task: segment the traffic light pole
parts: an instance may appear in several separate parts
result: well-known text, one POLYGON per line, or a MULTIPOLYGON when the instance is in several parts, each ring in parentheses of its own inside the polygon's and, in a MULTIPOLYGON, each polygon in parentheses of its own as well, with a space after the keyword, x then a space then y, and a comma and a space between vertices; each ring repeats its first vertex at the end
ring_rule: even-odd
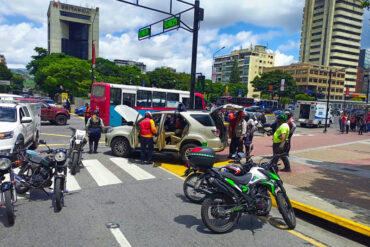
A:
POLYGON ((191 71, 190 97, 190 109, 194 109, 195 97, 195 85, 196 69, 197 55, 198 35, 199 20, 200 18, 199 7, 200 3, 199 0, 195 0, 194 13, 193 34, 192 52, 191 71))

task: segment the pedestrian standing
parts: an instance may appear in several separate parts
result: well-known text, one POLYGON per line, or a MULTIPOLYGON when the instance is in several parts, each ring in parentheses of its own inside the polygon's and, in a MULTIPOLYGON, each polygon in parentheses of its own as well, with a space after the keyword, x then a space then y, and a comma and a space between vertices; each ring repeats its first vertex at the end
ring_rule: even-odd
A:
POLYGON ((232 158, 232 155, 238 152, 243 152, 243 141, 246 134, 246 128, 247 126, 245 120, 244 121, 245 114, 243 111, 239 111, 235 119, 231 120, 230 127, 230 136, 232 137, 229 150, 229 158, 232 158))
POLYGON ((69 98, 67 98, 66 101, 66 108, 68 111, 69 113, 71 110, 71 104, 69 98))
POLYGON ((356 119, 355 119, 354 115, 351 115, 350 120, 350 128, 352 132, 355 132, 356 123, 356 119))
POLYGON ((85 119, 85 125, 87 125, 87 123, 91 116, 91 108, 88 103, 85 103, 85 109, 84 113, 85 119))
POLYGON ((141 164, 152 164, 153 144, 153 135, 157 135, 157 130, 155 126, 155 124, 152 118, 152 114, 148 111, 145 113, 145 117, 140 123, 140 134, 141 154, 141 164))
POLYGON ((88 120, 86 127, 89 137, 89 151, 90 155, 94 150, 94 153, 97 153, 98 144, 102 133, 104 129, 104 124, 102 120, 99 116, 99 112, 100 111, 96 110, 93 112, 93 116, 88 120))
POLYGON ((246 135, 244 139, 245 150, 245 154, 246 153, 248 157, 250 153, 250 146, 251 146, 256 128, 254 120, 252 118, 251 119, 249 114, 246 114, 245 120, 246 122, 247 127, 246 128, 246 135))
POLYGON ((366 124, 364 117, 363 118, 362 114, 359 120, 359 127, 358 134, 361 135, 363 134, 364 126, 365 128, 366 124))
POLYGON ((264 109, 261 113, 260 117, 259 118, 260 121, 262 125, 262 127, 264 127, 267 121, 266 118, 264 109))
POLYGON ((350 127, 350 120, 348 120, 350 119, 346 120, 345 124, 346 134, 348 134, 350 127))
MULTIPOLYGON (((287 146, 287 142, 289 139, 289 135, 290 131, 289 126, 286 122, 287 122, 287 117, 285 114, 281 114, 277 116, 277 121, 279 126, 275 132, 273 136, 273 152, 274 156, 280 154, 285 153, 286 151, 287 146)), ((280 171, 287 172, 291 172, 290 163, 287 157, 288 156, 282 156, 281 158, 284 164, 284 168, 280 171)))
POLYGON ((291 148, 291 139, 297 127, 293 118, 293 114, 289 111, 285 112, 285 114, 287 117, 287 123, 289 127, 289 135, 287 143, 286 152, 288 156, 291 148))
POLYGON ((345 113, 342 113, 341 116, 341 120, 340 124, 341 123, 340 127, 341 129, 341 133, 344 133, 346 124, 347 118, 345 113))
POLYGON ((366 123, 367 127, 366 125, 366 131, 364 132, 370 131, 370 112, 369 112, 366 119, 366 123))

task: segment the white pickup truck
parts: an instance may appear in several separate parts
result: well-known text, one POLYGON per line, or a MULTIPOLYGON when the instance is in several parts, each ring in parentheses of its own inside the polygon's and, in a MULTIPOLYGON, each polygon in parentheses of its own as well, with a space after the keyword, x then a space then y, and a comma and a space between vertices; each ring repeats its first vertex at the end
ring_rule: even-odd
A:
POLYGON ((0 101, 0 153, 11 153, 19 148, 22 149, 22 148, 29 147, 33 149, 37 148, 39 139, 41 122, 40 118, 41 112, 41 108, 39 104, 25 103, 18 103, 10 101, 0 101))

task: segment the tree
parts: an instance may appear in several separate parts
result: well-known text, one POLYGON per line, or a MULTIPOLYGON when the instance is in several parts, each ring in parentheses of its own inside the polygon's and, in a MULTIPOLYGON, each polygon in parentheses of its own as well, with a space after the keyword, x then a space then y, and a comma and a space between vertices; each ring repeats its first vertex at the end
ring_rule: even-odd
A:
POLYGON ((370 0, 363 0, 360 2, 362 7, 364 8, 368 8, 366 9, 370 10, 370 0))
POLYGON ((96 58, 96 65, 95 70, 103 77, 118 77, 119 75, 119 66, 118 66, 113 62, 107 59, 101 58, 96 58))
POLYGON ((234 61, 230 76, 230 83, 239 83, 240 81, 240 72, 239 70, 238 63, 237 59, 234 59, 234 61))
POLYGON ((270 99, 270 95, 268 94, 261 94, 261 99, 270 99))
POLYGON ((37 55, 32 56, 32 60, 27 64, 26 68, 31 71, 29 73, 35 75, 37 71, 38 71, 40 66, 40 62, 48 55, 48 53, 47 49, 40 47, 35 47, 34 50, 36 51, 37 55))
POLYGON ((358 97, 354 97, 349 100, 354 101, 361 101, 362 103, 363 99, 358 97))
POLYGON ((296 94, 294 98, 295 98, 296 102, 298 100, 309 100, 307 101, 315 100, 315 97, 311 96, 309 96, 306 94, 296 94))
POLYGON ((229 84, 225 84, 229 87, 229 93, 230 95, 235 97, 240 96, 245 96, 248 92, 248 87, 246 85, 239 83, 227 83, 229 84), (239 95, 239 90, 241 90, 241 95, 239 95))
POLYGON ((10 82, 10 88, 14 91, 22 91, 24 86, 24 80, 25 80, 23 76, 24 75, 17 74, 13 74, 11 79, 10 82))
MULTIPOLYGON (((7 66, 1 63, 0 64, 0 80, 10 80, 12 77, 12 73, 7 67, 7 66)), ((2 92, 7 93, 8 89, 7 86, 1 85, 0 86, 0 92, 2 92)))
MULTIPOLYGON (((172 71, 167 69, 161 68, 162 69, 155 70, 151 72, 147 73, 150 83, 152 86, 160 88, 174 89, 176 86, 176 73, 172 71)), ((190 83, 190 79, 189 82, 187 83, 190 83)))
POLYGON ((261 91, 262 94, 277 94, 281 97, 284 97, 293 98, 297 90, 297 86, 295 81, 291 74, 289 73, 283 72, 279 70, 274 70, 274 71, 263 73, 259 76, 255 77, 255 79, 251 82, 254 87, 257 91, 261 91), (284 91, 280 91, 281 81, 281 79, 285 79, 285 82, 284 91), (269 89, 269 85, 272 85, 273 88, 271 92, 269 89))

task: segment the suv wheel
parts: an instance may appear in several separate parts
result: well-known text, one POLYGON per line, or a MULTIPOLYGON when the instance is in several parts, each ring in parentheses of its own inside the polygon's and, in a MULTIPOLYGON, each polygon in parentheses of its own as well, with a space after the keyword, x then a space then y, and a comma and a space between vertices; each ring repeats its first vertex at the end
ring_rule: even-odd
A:
POLYGON ((34 142, 33 140, 31 147, 30 145, 30 149, 35 150, 38 148, 39 140, 39 134, 37 131, 36 136, 34 142))
POLYGON ((181 147, 180 156, 181 154, 181 159, 185 164, 188 160, 187 155, 190 149, 194 148, 198 146, 200 146, 193 143, 188 143, 190 144, 185 144, 185 145, 181 147))
POLYGON ((111 149, 113 153, 115 156, 124 157, 128 157, 128 156, 130 152, 130 146, 126 138, 122 137, 117 137, 115 138, 114 138, 111 144, 111 149))
POLYGON ((66 125, 67 121, 67 117, 63 115, 57 115, 56 119, 55 120, 58 126, 59 125, 66 125))

